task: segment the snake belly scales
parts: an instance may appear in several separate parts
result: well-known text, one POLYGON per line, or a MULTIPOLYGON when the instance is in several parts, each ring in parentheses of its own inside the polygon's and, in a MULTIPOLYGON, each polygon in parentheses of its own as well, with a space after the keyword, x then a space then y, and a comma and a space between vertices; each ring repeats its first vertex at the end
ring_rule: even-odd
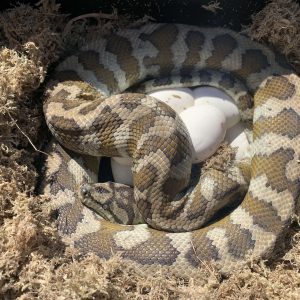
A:
MULTIPOLYGON (((203 263, 212 263, 223 273, 231 272, 243 265, 248 258, 264 258, 271 254, 276 242, 290 223, 299 197, 300 155, 300 79, 280 55, 240 34, 222 28, 201 28, 194 26, 178 24, 149 24, 138 28, 123 29, 105 36, 94 37, 77 52, 63 60, 58 66, 47 89, 44 110, 47 124, 56 140, 49 145, 50 155, 46 163, 46 173, 43 185, 43 192, 51 196, 53 205, 58 209, 58 228, 65 242, 85 253, 94 253, 100 257, 107 259, 118 253, 129 263, 148 273, 160 268, 177 273, 181 276, 192 276, 203 263), (243 182, 243 169, 229 167, 226 175, 213 169, 190 189, 186 188, 191 172, 191 142, 186 128, 178 115, 166 105, 144 94, 145 90, 171 86, 191 86, 211 84, 231 93, 239 108, 243 120, 252 120, 250 182, 243 194, 238 188, 236 193, 242 197, 239 205, 224 217, 213 222, 200 221, 201 215, 227 195, 226 186, 234 190, 236 180, 243 182), (131 195, 146 224, 124 225, 106 220, 82 203, 78 196, 78 186, 98 181, 92 157, 103 156, 133 157, 133 173, 134 189, 131 195)), ((125 211, 128 193, 116 184, 104 183, 98 190, 100 194, 104 191, 123 199, 125 211)), ((128 212, 128 223, 134 218, 128 212)))

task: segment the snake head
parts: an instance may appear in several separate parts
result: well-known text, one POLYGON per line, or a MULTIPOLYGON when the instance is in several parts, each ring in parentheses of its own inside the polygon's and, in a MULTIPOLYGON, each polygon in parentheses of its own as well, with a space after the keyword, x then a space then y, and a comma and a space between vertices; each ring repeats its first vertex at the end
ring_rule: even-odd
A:
POLYGON ((142 222, 142 218, 139 212, 135 203, 133 193, 133 189, 125 185, 111 182, 105 183, 94 183, 92 184, 86 183, 80 186, 78 197, 82 204, 91 209, 106 220, 116 223, 125 224, 137 224, 142 222))
POLYGON ((100 186, 98 185, 100 184, 92 184, 84 183, 79 189, 79 194, 78 192, 79 200, 80 200, 82 204, 91 209, 99 215, 105 219, 112 222, 115 222, 115 218, 113 216, 110 212, 110 208, 111 204, 109 203, 110 199, 109 194, 110 196, 110 191, 104 187, 100 186))

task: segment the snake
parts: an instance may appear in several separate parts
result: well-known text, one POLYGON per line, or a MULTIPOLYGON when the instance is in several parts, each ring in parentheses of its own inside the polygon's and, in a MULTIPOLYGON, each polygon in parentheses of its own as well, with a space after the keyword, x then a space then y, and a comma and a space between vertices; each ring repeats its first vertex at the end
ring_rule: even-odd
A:
POLYGON ((66 57, 57 65, 46 88, 43 109, 47 125, 54 137, 47 147, 48 155, 41 192, 50 196, 52 205, 57 211, 58 230, 66 244, 77 249, 83 254, 93 253, 105 260, 118 254, 128 264, 147 274, 162 269, 184 277, 198 276, 200 267, 211 265, 223 274, 234 272, 251 260, 269 258, 291 222, 300 195, 300 82, 299 77, 283 56, 272 49, 252 40, 244 34, 223 28, 204 28, 192 25, 160 23, 152 23, 141 26, 120 29, 106 35, 96 34, 77 50, 66 57), (242 120, 250 122, 251 149, 249 163, 244 165, 234 159, 229 160, 224 168, 200 168, 200 175, 192 181, 192 148, 190 136, 179 115, 165 103, 147 95, 147 91, 168 87, 193 87, 202 85, 219 87, 232 97, 238 107, 242 120), (101 156, 132 158, 133 187, 111 182, 98 183, 99 161, 101 156))

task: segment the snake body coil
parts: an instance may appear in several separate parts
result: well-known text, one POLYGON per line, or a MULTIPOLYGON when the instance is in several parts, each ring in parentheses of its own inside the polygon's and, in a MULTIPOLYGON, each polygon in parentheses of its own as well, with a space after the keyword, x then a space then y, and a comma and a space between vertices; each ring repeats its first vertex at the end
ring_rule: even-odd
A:
MULTIPOLYGON (((241 266, 249 256, 259 258, 270 254, 278 238, 290 222, 300 190, 300 82, 299 78, 279 55, 246 37, 225 29, 205 29, 181 24, 150 24, 140 28, 124 29, 110 35, 93 39, 79 51, 66 59, 59 65, 47 90, 44 110, 47 123, 56 140, 69 150, 63 148, 55 141, 49 148, 52 154, 47 163, 47 173, 43 188, 45 193, 50 195, 59 212, 59 229, 66 242, 86 253, 93 252, 106 259, 118 252, 130 263, 148 272, 159 266, 176 272, 182 276, 191 276, 203 262, 212 262, 223 272, 228 272, 241 266), (134 88, 140 92, 148 89, 169 86, 193 86, 205 84, 217 86, 228 92, 236 101, 244 120, 253 119, 253 141, 251 145, 251 179, 247 191, 239 188, 246 177, 242 169, 232 165, 225 174, 214 169, 203 176, 200 181, 191 188, 184 190, 190 178, 191 160, 191 141, 184 124, 175 112, 164 104, 142 93, 120 93, 134 88), (134 197, 136 206, 146 224, 129 225, 115 224, 104 219, 83 205, 78 198, 77 190, 82 184, 97 182, 97 175, 91 157, 99 155, 133 157, 134 197), (230 198, 229 191, 239 196, 244 195, 240 205, 225 217, 202 228, 214 213, 210 206, 220 206, 217 201, 230 198), (204 213, 210 214, 208 218, 201 218, 204 213)), ((127 190, 112 184, 103 184, 99 191, 104 194, 123 198, 126 205, 127 190)), ((133 220, 132 211, 127 211, 127 224, 133 220)))

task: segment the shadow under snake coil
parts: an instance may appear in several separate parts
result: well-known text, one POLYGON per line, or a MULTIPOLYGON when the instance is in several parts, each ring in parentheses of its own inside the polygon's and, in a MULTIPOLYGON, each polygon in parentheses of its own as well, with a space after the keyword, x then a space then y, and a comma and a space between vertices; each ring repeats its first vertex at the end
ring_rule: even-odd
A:
POLYGON ((92 252, 106 259, 118 253, 129 263, 146 272, 151 272, 160 267, 184 276, 196 276, 198 267, 205 263, 212 263, 223 273, 231 272, 242 266, 248 258, 261 258, 271 254, 276 242, 291 222, 300 190, 300 79, 280 55, 244 36, 226 29, 206 28, 176 24, 150 24, 137 28, 123 29, 107 36, 100 36, 89 41, 81 49, 60 63, 46 91, 44 110, 47 124, 55 138, 48 148, 50 155, 46 164, 47 169, 42 192, 51 196, 53 204, 58 210, 58 228, 66 243, 79 249, 83 253, 92 252), (250 182, 245 189, 246 172, 235 163, 224 172, 213 170, 207 171, 193 187, 185 188, 189 181, 191 172, 191 141, 186 128, 178 115, 166 105, 144 94, 145 90, 171 86, 191 86, 212 85, 221 88, 233 97, 239 108, 243 120, 253 120, 251 149, 250 182), (97 184, 97 163, 92 161, 95 156, 133 157, 133 190, 119 184, 107 183, 97 184), (97 204, 100 210, 115 206, 115 212, 99 214, 85 205, 83 199, 93 198, 92 192, 111 200, 101 206, 101 200, 97 204), (241 204, 221 219, 207 222, 223 204, 236 196, 240 197, 241 204), (134 222, 134 213, 140 214, 145 224, 126 225, 134 222), (123 214, 125 221, 111 222, 123 214), (135 208, 128 208, 130 202, 135 208), (203 217, 207 212, 210 217, 203 217))

